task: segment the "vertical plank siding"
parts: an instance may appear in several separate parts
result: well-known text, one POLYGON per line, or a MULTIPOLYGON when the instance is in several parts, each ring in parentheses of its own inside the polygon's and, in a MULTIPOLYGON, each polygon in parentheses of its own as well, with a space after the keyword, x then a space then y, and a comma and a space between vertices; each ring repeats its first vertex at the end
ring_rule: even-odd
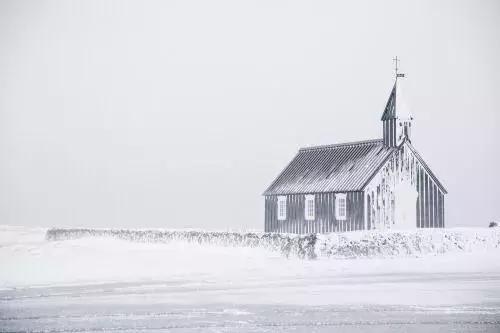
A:
MULTIPOLYGON (((366 228, 367 230, 371 230, 371 217, 372 215, 370 211, 367 211, 367 219, 366 224, 367 222, 366 228)), ((366 208, 367 210, 371 210, 371 194, 368 194, 367 197, 367 203, 366 208)))
POLYGON ((432 181, 429 178, 429 225, 432 229, 434 226, 434 216, 433 212, 434 208, 434 193, 432 181))
MULTIPOLYGON (((373 193, 367 193, 365 198, 365 193, 361 191, 347 192, 346 200, 347 206, 347 220, 337 220, 335 214, 335 193, 320 193, 315 195, 315 221, 305 221, 305 194, 295 194, 287 195, 287 205, 286 220, 278 221, 277 196, 265 196, 265 219, 264 228, 265 232, 292 233, 296 234, 342 232, 360 230, 369 230, 373 229, 371 218, 374 212, 364 211, 370 209, 373 198, 373 193), (365 226, 365 214, 367 217, 365 226)), ((416 228, 445 228, 445 206, 444 194, 422 168, 417 169, 417 189, 418 195, 416 203, 416 228)))
MULTIPOLYGON (((277 195, 265 195, 265 219, 264 228, 266 232, 294 233, 296 234, 342 232, 360 230, 374 230, 378 221, 395 218, 381 211, 383 206, 387 204, 387 201, 380 202, 380 188, 386 184, 382 181, 379 187, 367 187, 366 191, 354 191, 346 192, 347 216, 346 220, 337 220, 335 214, 335 192, 317 193, 309 193, 315 195, 315 221, 305 221, 305 193, 286 195, 286 220, 278 221, 277 195)), ((418 194, 415 205, 416 223, 416 228, 445 228, 445 193, 425 167, 419 163, 406 166, 398 164, 396 159, 395 169, 405 167, 407 172, 413 175, 415 180, 414 185, 418 194)), ((388 123, 385 130, 390 131, 392 124, 388 123)))
POLYGON ((418 193, 416 205, 416 218, 417 228, 420 228, 421 226, 421 216, 420 212, 421 202, 420 204, 421 198, 421 193, 420 188, 421 190, 420 183, 421 183, 420 176, 420 171, 421 170, 417 169, 416 174, 417 177, 416 181, 417 193, 418 193))
POLYGON ((444 229, 445 225, 445 206, 444 195, 445 194, 441 193, 442 203, 440 209, 441 207, 441 212, 442 226, 444 229))
POLYGON ((429 200, 430 199, 429 192, 429 180, 427 174, 424 174, 424 185, 425 183, 424 190, 424 227, 426 228, 430 227, 430 223, 429 225, 430 220, 429 207, 430 209, 429 200))
POLYGON ((445 228, 445 223, 444 208, 445 202, 443 193, 435 182, 428 175, 423 168, 419 167, 417 175, 417 191, 418 191, 416 216, 417 228, 445 228))
POLYGON ((336 220, 335 211, 335 193, 321 193, 315 194, 315 221, 309 221, 305 220, 305 194, 295 194, 287 195, 287 205, 286 220, 280 221, 277 214, 277 196, 265 196, 265 232, 272 232, 302 234, 311 233, 323 233, 351 231, 364 229, 364 219, 365 213, 364 196, 363 192, 358 191, 356 192, 347 192, 346 200, 347 208, 347 218, 343 221, 336 220))
POLYGON ((383 122, 383 135, 384 145, 392 147, 396 147, 396 119, 389 119, 384 121, 383 122))

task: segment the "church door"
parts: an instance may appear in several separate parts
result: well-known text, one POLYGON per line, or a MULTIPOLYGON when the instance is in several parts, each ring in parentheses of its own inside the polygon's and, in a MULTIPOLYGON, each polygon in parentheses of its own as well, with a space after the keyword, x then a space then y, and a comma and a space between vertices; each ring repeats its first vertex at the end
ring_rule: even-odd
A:
POLYGON ((395 195, 395 212, 394 229, 414 229, 417 227, 416 222, 416 204, 418 193, 416 189, 411 185, 410 181, 402 181, 397 185, 394 193, 395 195))

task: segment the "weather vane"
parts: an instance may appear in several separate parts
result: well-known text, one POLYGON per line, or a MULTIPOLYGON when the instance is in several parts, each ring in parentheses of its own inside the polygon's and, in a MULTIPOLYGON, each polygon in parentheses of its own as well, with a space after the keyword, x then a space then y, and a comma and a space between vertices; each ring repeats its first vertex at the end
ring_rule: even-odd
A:
POLYGON ((398 65, 400 61, 397 56, 393 59, 393 60, 395 64, 395 72, 396 80, 399 77, 403 77, 404 79, 405 75, 406 74, 401 73, 398 73, 398 69, 399 69, 398 65))

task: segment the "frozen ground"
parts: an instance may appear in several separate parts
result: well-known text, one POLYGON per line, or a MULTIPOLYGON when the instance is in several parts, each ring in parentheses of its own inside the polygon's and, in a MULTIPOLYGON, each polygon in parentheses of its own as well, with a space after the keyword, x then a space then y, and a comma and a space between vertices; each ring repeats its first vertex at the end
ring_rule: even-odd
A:
POLYGON ((412 237, 393 235, 389 237, 396 245, 388 246, 385 238, 370 236, 372 241, 355 242, 367 237, 359 234, 319 239, 316 245, 317 260, 305 260, 292 256, 284 257, 281 252, 259 247, 224 247, 219 245, 181 241, 162 243, 140 243, 106 237, 88 237, 65 240, 45 241, 45 230, 0 226, 0 331, 75 331, 79 332, 98 331, 238 332, 329 332, 333 331, 362 332, 368 330, 376 332, 434 332, 455 331, 500 332, 500 250, 492 230, 457 230, 451 240, 438 232, 422 234, 423 242, 402 246, 412 237), (390 251, 377 255, 359 247, 361 243, 370 248, 378 242, 390 251), (354 257, 357 250, 369 255, 354 257))

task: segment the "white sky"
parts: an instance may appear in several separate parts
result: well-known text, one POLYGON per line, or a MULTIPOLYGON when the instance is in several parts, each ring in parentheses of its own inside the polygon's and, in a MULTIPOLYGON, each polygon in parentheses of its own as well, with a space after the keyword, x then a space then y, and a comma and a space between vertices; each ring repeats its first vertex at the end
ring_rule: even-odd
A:
POLYGON ((393 56, 401 57, 401 71, 406 72, 405 97, 416 120, 412 142, 449 190, 446 206, 447 226, 471 225, 486 226, 490 220, 500 220, 500 89, 500 2, 496 1, 244 1, 59 1, 0 1, 0 224, 14 225, 128 227, 262 228, 264 212, 262 192, 302 146, 382 137, 380 117, 393 84, 393 56))

